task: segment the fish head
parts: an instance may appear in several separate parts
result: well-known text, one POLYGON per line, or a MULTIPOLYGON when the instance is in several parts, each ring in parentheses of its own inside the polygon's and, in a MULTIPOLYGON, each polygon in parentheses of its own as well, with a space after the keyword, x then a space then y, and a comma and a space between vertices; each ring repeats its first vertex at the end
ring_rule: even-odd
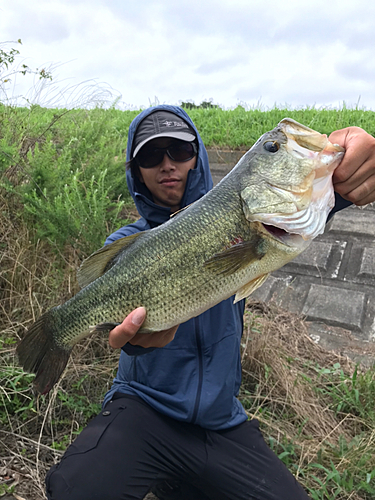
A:
POLYGON ((335 203, 332 176, 335 169, 341 161, 345 152, 344 148, 336 144, 331 144, 326 135, 313 130, 289 118, 284 118, 273 131, 265 133, 244 157, 245 173, 241 179, 241 195, 245 217, 250 221, 261 223, 265 230, 277 239, 282 239, 287 244, 291 240, 285 237, 291 234, 299 236, 292 241, 294 246, 299 238, 308 243, 319 234, 323 233, 328 215, 335 203))

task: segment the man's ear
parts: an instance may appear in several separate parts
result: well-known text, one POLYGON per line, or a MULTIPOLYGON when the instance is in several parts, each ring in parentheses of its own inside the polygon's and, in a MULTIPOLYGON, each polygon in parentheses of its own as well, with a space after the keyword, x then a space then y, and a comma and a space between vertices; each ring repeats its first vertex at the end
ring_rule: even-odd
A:
POLYGON ((137 172, 136 174, 141 183, 144 183, 143 177, 139 168, 138 167, 137 172))
POLYGON ((134 178, 135 178, 139 179, 141 183, 145 183, 144 182, 139 166, 135 161, 134 159, 129 162, 129 166, 132 172, 133 179, 134 178))

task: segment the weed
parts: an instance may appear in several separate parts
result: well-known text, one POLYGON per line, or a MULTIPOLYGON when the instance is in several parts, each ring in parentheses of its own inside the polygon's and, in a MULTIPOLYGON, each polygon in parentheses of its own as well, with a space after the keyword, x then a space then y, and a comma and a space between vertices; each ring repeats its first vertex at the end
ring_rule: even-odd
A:
POLYGON ((8 494, 11 495, 15 490, 15 486, 9 486, 5 484, 0 484, 0 497, 4 496, 8 494))

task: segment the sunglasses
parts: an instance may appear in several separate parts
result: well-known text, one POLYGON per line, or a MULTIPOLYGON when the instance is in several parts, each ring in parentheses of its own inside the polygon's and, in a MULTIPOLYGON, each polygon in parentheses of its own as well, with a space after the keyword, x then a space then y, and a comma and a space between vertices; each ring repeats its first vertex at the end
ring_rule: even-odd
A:
POLYGON ((138 153, 135 158, 139 166, 143 168, 151 168, 156 166, 162 162, 165 154, 172 160, 180 162, 185 162, 191 160, 197 153, 197 147, 195 143, 182 141, 181 142, 173 144, 163 148, 153 147, 143 147, 138 153))

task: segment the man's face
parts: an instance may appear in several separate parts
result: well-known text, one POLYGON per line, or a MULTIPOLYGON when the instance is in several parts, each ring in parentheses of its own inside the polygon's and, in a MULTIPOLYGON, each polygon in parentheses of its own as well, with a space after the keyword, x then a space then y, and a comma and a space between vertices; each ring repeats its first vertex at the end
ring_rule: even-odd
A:
MULTIPOLYGON (((144 183, 151 193, 155 203, 161 206, 170 208, 172 213, 180 209, 180 205, 185 189, 188 173, 190 169, 194 169, 196 164, 196 156, 185 162, 173 160, 165 153, 161 162, 154 167, 148 168, 139 167, 140 175, 140 180, 144 183)), ((145 145, 141 150, 153 148, 164 148, 176 143, 176 140, 171 138, 156 138, 145 145)))

